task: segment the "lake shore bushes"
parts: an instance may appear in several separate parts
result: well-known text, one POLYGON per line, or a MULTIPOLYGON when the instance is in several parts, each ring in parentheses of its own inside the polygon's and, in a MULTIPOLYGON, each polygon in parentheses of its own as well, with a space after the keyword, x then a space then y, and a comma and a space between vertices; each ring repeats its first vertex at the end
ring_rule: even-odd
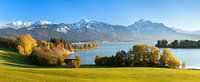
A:
POLYGON ((109 56, 111 57, 104 56, 106 57, 96 56, 95 60, 95 64, 100 66, 104 66, 121 67, 162 67, 178 69, 180 65, 179 60, 173 56, 169 49, 164 49, 162 53, 160 52, 159 48, 152 46, 145 45, 139 44, 138 45, 134 45, 128 52, 123 51, 118 51, 115 56, 109 56))

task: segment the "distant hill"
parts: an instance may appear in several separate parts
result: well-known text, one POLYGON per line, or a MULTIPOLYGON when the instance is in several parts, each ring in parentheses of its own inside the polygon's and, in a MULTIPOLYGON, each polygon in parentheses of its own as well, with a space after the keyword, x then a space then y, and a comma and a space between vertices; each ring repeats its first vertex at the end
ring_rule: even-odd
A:
POLYGON ((37 39, 42 40, 44 39, 47 40, 51 38, 61 38, 69 40, 78 41, 89 41, 93 40, 102 41, 121 41, 150 40, 167 39, 171 40, 178 39, 200 39, 200 36, 192 34, 189 34, 177 31, 172 28, 166 26, 162 23, 155 23, 148 20, 141 19, 133 24, 128 26, 118 25, 114 25, 103 22, 97 21, 92 21, 85 19, 83 19, 76 23, 69 24, 63 23, 56 24, 48 21, 27 22, 21 21, 13 22, 8 24, 2 28, 0 30, 0 36, 18 36, 24 34, 30 34, 37 39))

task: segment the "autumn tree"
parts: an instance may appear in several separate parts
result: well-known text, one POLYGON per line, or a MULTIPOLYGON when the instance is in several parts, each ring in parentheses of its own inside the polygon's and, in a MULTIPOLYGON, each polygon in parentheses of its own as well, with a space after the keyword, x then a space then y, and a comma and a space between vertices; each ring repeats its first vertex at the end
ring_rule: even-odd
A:
POLYGON ((172 60, 169 61, 169 66, 167 67, 171 68, 178 69, 180 65, 179 60, 177 58, 173 57, 172 60))
POLYGON ((180 65, 179 60, 177 58, 173 57, 173 56, 169 49, 165 48, 163 51, 163 53, 160 58, 161 64, 161 65, 166 67, 178 69, 180 65))
POLYGON ((115 58, 114 56, 114 61, 113 61, 116 67, 117 66, 125 66, 126 64, 127 58, 128 60, 126 52, 123 50, 117 52, 115 58))
POLYGON ((172 58, 172 54, 169 49, 165 48, 163 51, 163 52, 160 58, 161 64, 164 66, 169 66, 169 61, 172 60, 173 56, 172 58))
POLYGON ((27 35, 23 35, 18 38, 18 47, 17 45, 18 50, 21 55, 30 55, 32 52, 32 50, 35 46, 36 48, 37 42, 34 38, 31 38, 33 37, 29 34, 25 34, 27 35))
MULTIPOLYGON (((134 46, 133 47, 129 54, 132 54, 134 58, 133 61, 134 59, 134 64, 137 65, 141 66, 140 62, 141 63, 144 63, 149 60, 148 59, 147 56, 148 58, 148 47, 145 45, 139 44, 134 46)), ((144 65, 145 64, 143 64, 143 65, 144 65)))
POLYGON ((159 58, 159 54, 160 56, 159 52, 160 52, 159 48, 155 47, 151 47, 151 52, 150 59, 150 63, 156 65, 154 64, 158 64, 159 58))

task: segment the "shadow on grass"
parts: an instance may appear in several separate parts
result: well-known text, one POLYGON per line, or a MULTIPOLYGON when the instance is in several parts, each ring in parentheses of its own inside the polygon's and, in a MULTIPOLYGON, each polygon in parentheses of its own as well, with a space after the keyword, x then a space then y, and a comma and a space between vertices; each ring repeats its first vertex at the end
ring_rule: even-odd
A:
POLYGON ((28 61, 28 57, 24 56, 21 56, 16 52, 4 50, 1 50, 0 53, 0 58, 4 61, 6 61, 1 63, 4 65, 12 66, 19 67, 35 67, 35 66, 30 64, 28 61))

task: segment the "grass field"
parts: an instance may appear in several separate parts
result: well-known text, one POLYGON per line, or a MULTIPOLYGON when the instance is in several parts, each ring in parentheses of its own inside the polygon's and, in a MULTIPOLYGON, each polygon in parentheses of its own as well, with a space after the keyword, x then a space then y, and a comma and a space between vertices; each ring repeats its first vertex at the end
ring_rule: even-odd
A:
POLYGON ((83 65, 82 68, 73 68, 53 67, 43 67, 39 66, 31 65, 27 62, 27 58, 19 56, 17 53, 9 51, 4 50, 0 50, 0 82, 136 82, 134 81, 141 82, 147 81, 150 82, 200 82, 200 71, 198 70, 181 70, 162 68, 150 68, 134 67, 130 67, 122 68, 124 67, 118 68, 109 68, 97 67, 90 65, 83 65))

